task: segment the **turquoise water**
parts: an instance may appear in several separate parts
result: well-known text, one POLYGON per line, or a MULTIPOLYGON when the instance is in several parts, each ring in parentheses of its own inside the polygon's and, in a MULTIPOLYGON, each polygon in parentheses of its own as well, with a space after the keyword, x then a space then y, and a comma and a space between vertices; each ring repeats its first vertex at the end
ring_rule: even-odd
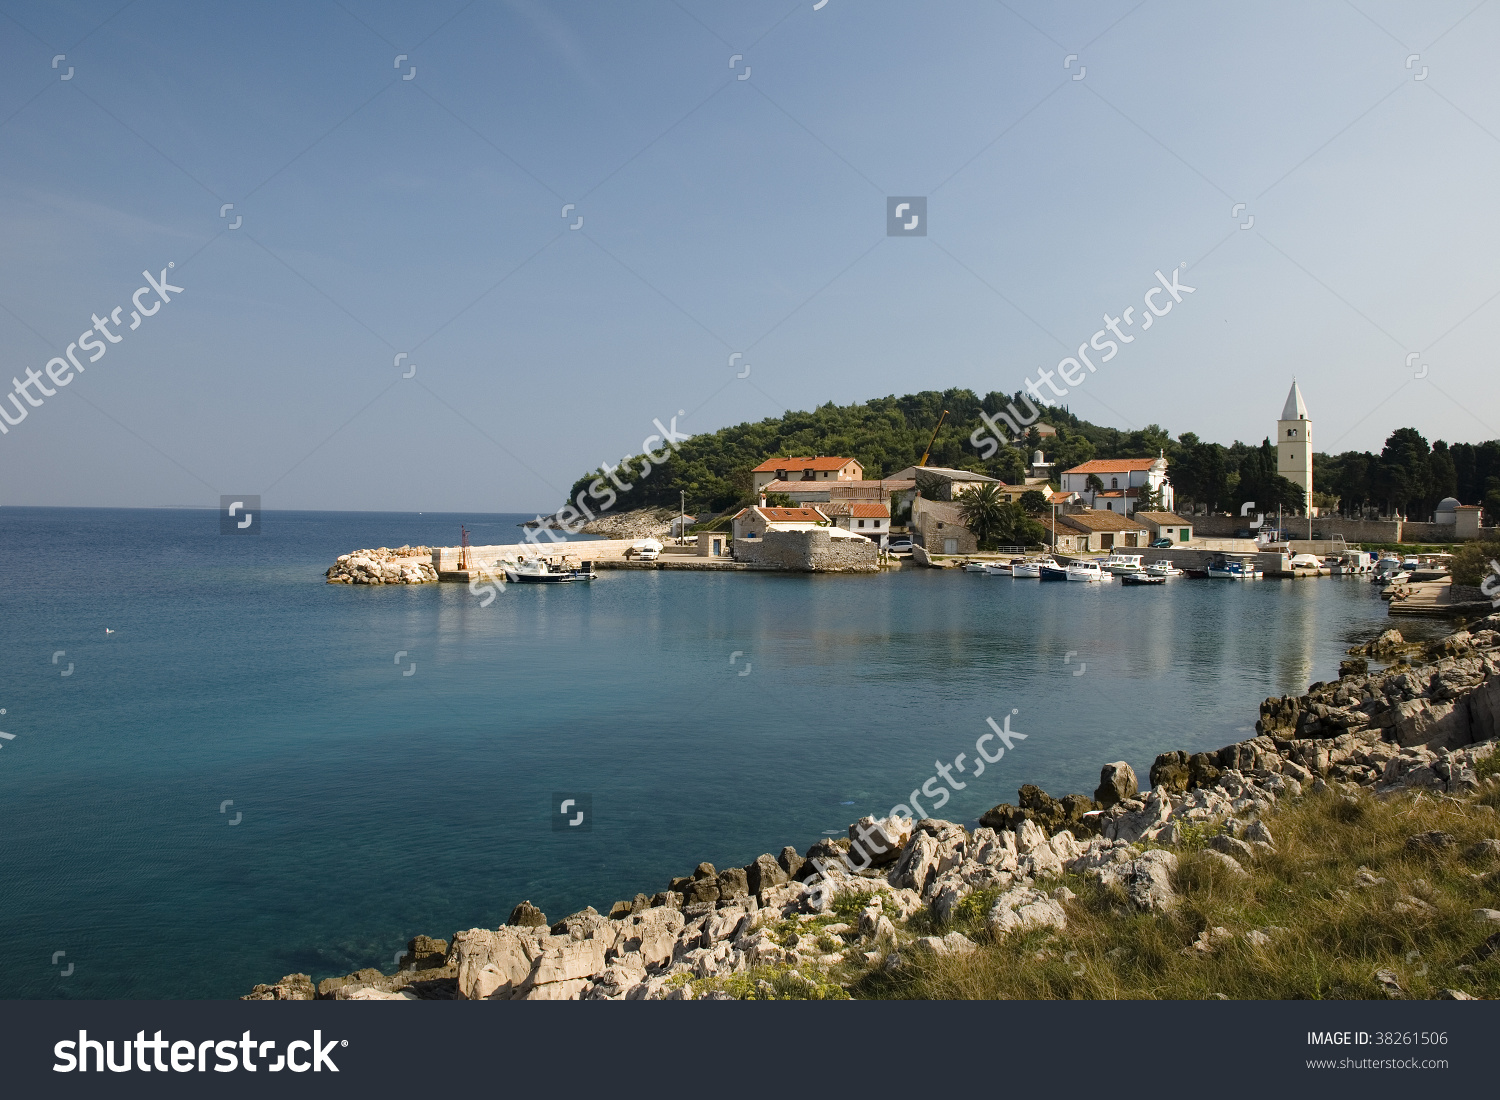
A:
POLYGON ((497 924, 525 897, 553 916, 658 889, 702 860, 729 867, 790 843, 801 849, 866 812, 885 812, 988 730, 984 719, 1008 715, 1027 739, 955 794, 940 815, 969 821, 1028 781, 1054 792, 1093 791, 1101 762, 1125 758, 1143 774, 1159 750, 1214 748, 1249 735, 1261 699, 1334 676, 1345 647, 1386 625, 1384 604, 1357 578, 1243 583, 1179 580, 1163 588, 1049 584, 911 568, 876 577, 606 571, 592 585, 511 586, 486 608, 462 585, 330 587, 320 575, 339 553, 366 546, 454 542, 461 519, 480 543, 513 541, 519 517, 271 512, 262 537, 219 536, 213 512, 0 508, 0 548, 8 569, 0 600, 0 729, 15 735, 0 748, 0 997, 228 997, 295 970, 320 978, 369 965, 388 967, 409 935, 497 924), (553 831, 553 791, 592 795, 591 829, 553 831))

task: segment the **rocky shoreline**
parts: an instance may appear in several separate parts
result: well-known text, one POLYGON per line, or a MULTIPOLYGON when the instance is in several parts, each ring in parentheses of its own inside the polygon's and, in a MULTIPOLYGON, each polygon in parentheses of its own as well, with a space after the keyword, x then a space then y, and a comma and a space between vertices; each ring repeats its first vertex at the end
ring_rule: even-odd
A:
MULTIPOLYGON (((527 901, 517 905, 504 927, 460 930, 448 941, 416 936, 394 975, 368 969, 315 984, 303 973, 257 987, 244 999, 532 999, 733 999, 724 982, 739 979, 752 996, 845 997, 851 971, 900 971, 904 958, 953 956, 978 947, 959 930, 936 936, 968 904, 984 899, 984 927, 994 940, 1040 928, 1065 929, 1074 892, 1052 881, 1070 874, 1110 887, 1136 912, 1171 912, 1178 904, 1176 847, 1194 838, 1232 875, 1275 848, 1275 808, 1330 789, 1349 802, 1418 792, 1457 803, 1500 783, 1485 772, 1500 735, 1500 615, 1430 643, 1407 643, 1396 630, 1352 651, 1335 682, 1313 684, 1305 694, 1265 700, 1254 737, 1210 753, 1165 752, 1155 759, 1145 793, 1129 763, 1106 763, 1094 794, 1054 798, 1032 784, 1020 788, 1018 803, 991 808, 973 830, 945 820, 863 819, 850 825, 848 838, 824 838, 801 855, 792 847, 721 872, 707 862, 650 896, 642 893, 601 913, 591 907, 553 923, 527 901), (1369 659, 1390 663, 1372 673, 1369 659)), ((1229 932, 1213 927, 1195 948, 1210 955, 1229 932)), ((1243 934, 1257 946, 1285 930, 1268 927, 1243 934)), ((1486 940, 1490 952, 1500 952, 1499 931, 1486 940)), ((1490 839, 1486 853, 1500 855, 1500 840, 1490 839)))
POLYGON ((340 556, 324 574, 329 584, 411 584, 434 583, 438 581, 437 572, 431 564, 431 548, 426 546, 404 546, 394 549, 385 548, 359 550, 340 556))

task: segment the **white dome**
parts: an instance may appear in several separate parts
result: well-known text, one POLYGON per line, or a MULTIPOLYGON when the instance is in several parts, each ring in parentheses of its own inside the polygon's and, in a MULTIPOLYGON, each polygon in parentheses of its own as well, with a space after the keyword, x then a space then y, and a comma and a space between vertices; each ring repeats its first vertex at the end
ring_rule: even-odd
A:
POLYGON ((1451 497, 1445 497, 1437 506, 1436 511, 1440 513, 1447 512, 1455 512, 1461 503, 1455 498, 1451 497))

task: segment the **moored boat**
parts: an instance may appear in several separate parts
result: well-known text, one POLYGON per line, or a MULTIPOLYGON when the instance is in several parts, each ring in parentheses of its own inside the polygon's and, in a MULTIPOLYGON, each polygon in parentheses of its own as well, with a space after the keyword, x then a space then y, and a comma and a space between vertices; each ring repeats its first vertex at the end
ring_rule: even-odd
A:
POLYGON ((557 583, 594 580, 597 576, 592 567, 592 562, 582 562, 580 567, 572 568, 564 564, 537 558, 524 558, 513 564, 504 563, 504 570, 511 582, 530 583, 557 583))
POLYGON ((1114 575, 1142 572, 1144 568, 1143 563, 1143 555, 1124 554, 1116 552, 1112 554, 1101 563, 1103 569, 1114 575))
POLYGON ((1148 576, 1164 579, 1171 577, 1184 575, 1184 570, 1175 567, 1171 559, 1161 559, 1145 567, 1144 571, 1148 576))
POLYGON ((1167 576, 1163 574, 1154 574, 1148 571, 1126 573, 1120 576, 1121 583, 1129 586, 1146 585, 1164 585, 1167 580, 1167 576))
POLYGON ((1103 570, 1099 562, 1095 561, 1076 561, 1067 566, 1065 573, 1065 579, 1072 582, 1099 583, 1109 576, 1103 570))
POLYGON ((1066 568, 1051 559, 1046 559, 1040 563, 1040 578, 1044 581, 1066 581, 1068 577, 1066 568))
POLYGON ((1040 579, 1044 567, 1058 568, 1057 563, 1050 557, 1035 559, 1026 559, 1018 564, 1012 563, 1012 576, 1019 579, 1040 579))

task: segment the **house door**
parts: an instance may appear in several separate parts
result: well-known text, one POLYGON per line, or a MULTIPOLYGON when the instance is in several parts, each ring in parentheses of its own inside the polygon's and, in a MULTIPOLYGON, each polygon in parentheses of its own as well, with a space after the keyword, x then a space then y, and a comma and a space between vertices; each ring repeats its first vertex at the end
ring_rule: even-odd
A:
POLYGON ((1109 533, 1103 533, 1101 536, 1101 548, 1105 550, 1111 550, 1114 545, 1114 535, 1109 533))
POLYGON ((946 555, 956 555, 958 552, 958 541, 955 537, 954 539, 943 539, 943 553, 946 555))

